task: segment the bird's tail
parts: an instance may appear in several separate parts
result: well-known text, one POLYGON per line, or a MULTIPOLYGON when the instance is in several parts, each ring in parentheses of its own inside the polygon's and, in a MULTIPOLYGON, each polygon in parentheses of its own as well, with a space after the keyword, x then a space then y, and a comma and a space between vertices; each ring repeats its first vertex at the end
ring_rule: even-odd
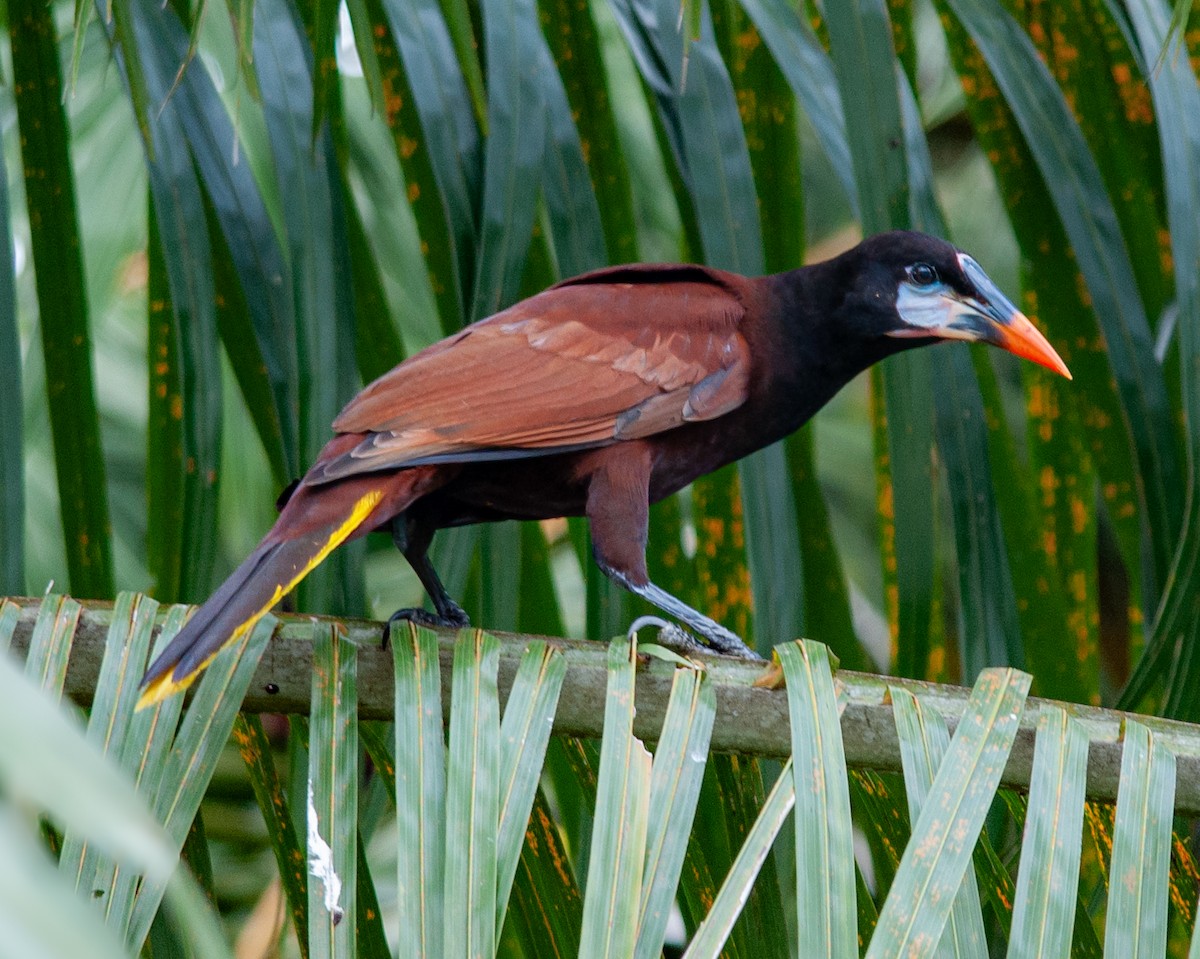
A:
POLYGON ((152 664, 142 680, 138 708, 149 706, 189 686, 220 651, 243 636, 286 594, 327 557, 330 552, 361 529, 390 491, 359 482, 349 510, 345 510, 345 496, 328 496, 331 486, 310 493, 305 489, 287 505, 273 529, 237 569, 197 611, 152 664))

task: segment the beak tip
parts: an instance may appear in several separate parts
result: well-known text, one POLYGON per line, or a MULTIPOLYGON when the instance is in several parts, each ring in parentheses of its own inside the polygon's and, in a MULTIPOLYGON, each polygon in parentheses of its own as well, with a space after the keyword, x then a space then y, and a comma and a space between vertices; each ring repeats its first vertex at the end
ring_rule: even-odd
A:
POLYGON ((1037 358, 1035 361, 1049 370, 1063 377, 1069 381, 1073 380, 1073 375, 1058 353, 1051 348, 1051 352, 1046 356, 1037 358))
POLYGON ((1057 373, 1065 378, 1069 381, 1073 381, 1073 375, 1065 363, 1056 351, 1051 347, 1050 362, 1046 364, 1052 371, 1057 373))
POLYGON ((1041 333, 1023 314, 1015 311, 1005 327, 1000 345, 1014 354, 1033 361, 1062 376, 1069 380, 1073 380, 1073 376, 1063 360, 1041 333))

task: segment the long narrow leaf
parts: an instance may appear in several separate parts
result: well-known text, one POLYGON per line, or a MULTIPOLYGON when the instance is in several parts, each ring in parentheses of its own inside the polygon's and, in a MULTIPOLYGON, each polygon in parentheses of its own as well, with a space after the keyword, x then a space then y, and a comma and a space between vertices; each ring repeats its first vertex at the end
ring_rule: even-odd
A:
POLYGON ((860 3, 833 5, 826 13, 833 64, 845 113, 856 121, 845 126, 864 232, 871 233, 902 226, 908 222, 908 183, 899 97, 897 93, 890 25, 884 0, 866 0, 860 3))
POLYGON ((431 631, 410 626, 391 632, 396 681, 395 698, 395 747, 397 803, 399 950, 402 955, 442 956, 443 952, 443 903, 444 887, 446 759, 442 720, 441 689, 437 636, 431 631))
MULTIPOLYGON (((331 100, 337 92, 337 41, 341 3, 330 0, 315 0, 307 9, 298 11, 304 18, 304 26, 309 42, 300 62, 289 64, 290 69, 311 65, 311 82, 302 89, 294 92, 301 98, 309 100, 311 108, 308 112, 311 120, 310 137, 313 144, 320 143, 322 126, 329 118, 331 100)), ((278 76, 276 65, 259 60, 259 79, 278 76)), ((256 18, 263 7, 256 2, 256 18)))
POLYGON ((50 814, 55 823, 78 832, 130 866, 146 870, 154 880, 164 882, 176 863, 176 856, 162 832, 124 777, 88 743, 78 723, 24 675, 8 656, 0 657, 0 725, 8 745, 0 754, 0 770, 8 791, 50 814))
MULTIPOLYGON (((958 565, 960 618, 959 643, 964 675, 972 678, 985 666, 1024 665, 1023 648, 1008 554, 993 486, 994 471, 983 425, 987 420, 976 376, 966 352, 960 348, 943 351, 950 354, 939 371, 939 388, 932 394, 938 451, 946 464, 958 565)), ((906 76, 897 68, 897 81, 906 149, 911 216, 914 228, 943 237, 948 232, 934 192, 932 164, 915 98, 906 76)), ((909 566, 911 553, 903 548, 899 537, 908 524, 897 522, 897 551, 909 566)), ((900 625, 906 645, 915 638, 900 625)), ((908 516, 910 504, 907 500, 899 515, 908 516)))
MULTIPOLYGON (((147 657, 158 606, 155 601, 145 596, 124 592, 118 596, 114 607, 89 718, 87 739, 102 753, 120 763, 124 746, 127 741, 137 695, 137 681, 147 657)), ((72 876, 78 887, 90 890, 97 863, 97 852, 89 848, 83 835, 68 832, 64 837, 59 857, 60 870, 72 876)))
MULTIPOLYGON (((850 778, 852 804, 859 821, 868 821, 873 827, 864 831, 871 849, 875 883, 874 895, 881 900, 885 899, 911 833, 902 775, 892 773, 884 774, 863 770, 854 770, 850 778)), ((870 926, 873 930, 877 914, 873 916, 870 926)), ((864 930, 860 919, 860 936, 864 930)), ((860 898, 860 910, 863 905, 860 898)))
POLYGON ((1086 781, 1087 741, 1083 727, 1060 709, 1048 710, 1039 721, 1027 815, 1025 825, 1008 955, 1012 959, 1068 954, 1075 920, 1081 848, 1081 831, 1086 781))
POLYGON ((703 19, 700 37, 690 45, 687 82, 682 81, 683 38, 674 25, 678 7, 669 0, 660 0, 643 8, 623 1, 612 4, 642 74, 658 100, 662 120, 681 175, 691 195, 707 261, 715 266, 752 274, 762 272, 762 249, 756 198, 742 126, 728 75, 716 48, 709 16, 703 19))
POLYGON ((651 758, 642 743, 633 734, 635 670, 635 644, 621 638, 610 643, 608 659, 609 668, 595 818, 590 857, 589 880, 585 894, 580 959, 615 959, 633 955, 644 869, 651 779, 651 758))
POLYGON ((939 447, 947 463, 951 504, 955 517, 955 536, 959 573, 961 613, 960 644, 964 675, 970 677, 986 666, 1010 665, 1021 667, 1025 662, 1006 544, 991 484, 992 473, 987 443, 984 410, 975 376, 967 353, 959 349, 946 358, 947 371, 943 368, 936 404, 939 447))
POLYGON ((455 648, 446 786, 445 824, 445 955, 450 957, 489 956, 495 951, 496 933, 497 861, 496 832, 499 819, 499 778, 500 724, 497 685, 499 646, 494 637, 477 630, 461 630, 455 648))
POLYGON ((1181 650, 1181 661, 1171 675, 1167 695, 1168 713, 1194 721, 1200 714, 1200 700, 1195 693, 1200 666, 1193 648, 1200 637, 1200 468, 1200 306, 1200 234, 1195 213, 1200 194, 1200 89, 1181 36, 1172 39, 1164 8, 1154 3, 1138 0, 1128 7, 1145 60, 1158 48, 1163 54, 1147 78, 1153 96, 1162 155, 1174 269, 1180 362, 1181 391, 1188 446, 1188 474, 1186 511, 1153 638, 1153 647, 1181 650))
POLYGON ((953 740, 934 781, 880 916, 867 955, 868 959, 886 956, 932 956, 969 863, 972 851, 990 805, 1014 739, 1031 677, 1008 669, 991 669, 983 671, 976 683, 953 740))
POLYGON ((713 959, 722 954, 724 946, 776 837, 796 801, 795 782, 791 758, 785 764, 760 813, 738 854, 706 918, 696 931, 684 955, 685 959, 713 959))
POLYGON ((250 305, 226 238, 211 203, 206 203, 216 303, 217 328, 234 373, 246 410, 250 416, 271 468, 271 478, 280 490, 292 479, 285 464, 283 451, 284 433, 261 352, 250 305))
MULTIPOLYGON (((543 173, 543 191, 555 256, 561 275, 569 276, 602 266, 606 261, 605 236, 600 207, 592 183, 581 140, 563 84, 550 53, 550 49, 540 31, 529 31, 525 41, 534 45, 539 63, 546 119, 545 158, 543 173)), ((620 150, 600 150, 598 154, 620 156, 620 150)))
POLYGON ((388 307, 380 273, 359 212, 343 182, 341 191, 348 201, 344 204, 348 251, 351 267, 354 302, 356 349, 359 370, 364 382, 369 383, 386 373, 405 358, 404 346, 388 307))
POLYGON ((9 208, 7 176, 0 177, 0 356, 10 357, 5 377, 0 378, 0 488, 5 491, 0 507, 0 593, 20 595, 25 591, 24 541, 25 507, 22 434, 23 410, 20 339, 18 335, 13 265, 12 232, 9 208))
POLYGON ((852 958, 858 955, 858 939, 852 821, 838 706, 826 647, 809 641, 802 645, 790 644, 777 648, 787 685, 796 799, 797 932, 800 954, 852 958))
MULTIPOLYGON (((434 184, 441 196, 445 230, 439 229, 452 252, 451 275, 434 275, 435 291, 440 288, 453 292, 459 305, 456 311, 459 323, 466 319, 469 288, 475 273, 476 208, 480 192, 482 143, 469 94, 452 45, 451 37, 437 0, 421 0, 417 3, 383 0, 383 7, 404 67, 423 135, 434 184)), ((422 190, 427 185, 414 180, 422 190)))
POLYGON ((1167 943, 1167 889, 1171 850, 1171 829, 1176 777, 1175 755, 1158 742, 1147 726, 1131 721, 1126 724, 1113 844, 1104 955, 1108 959, 1131 957, 1135 959, 1164 955, 1167 943))
MULTIPOLYGON (((565 0, 544 0, 540 8, 547 11, 556 28, 547 31, 547 39, 569 103, 569 113, 591 176, 609 262, 622 263, 638 260, 638 240, 628 162, 625 150, 615 148, 619 142, 613 98, 608 85, 597 28, 590 6, 565 0)), ((575 272, 575 267, 556 247, 556 254, 560 270, 564 275, 575 272)), ((548 144, 560 138, 560 118, 551 118, 548 144)), ((553 201, 547 198, 553 236, 553 201)))
POLYGON ((283 210, 291 269, 283 275, 292 279, 294 311, 293 328, 297 352, 302 463, 312 461, 328 435, 328 424, 339 407, 338 374, 335 293, 340 293, 334 274, 332 214, 327 165, 332 162, 328 134, 313 136, 317 108, 313 100, 312 52, 305 40, 296 11, 282 0, 258 0, 255 12, 255 54, 264 103, 264 112, 280 195, 288 197, 283 210))
POLYGON ((716 712, 715 694, 711 683, 699 669, 675 669, 661 737, 654 756, 649 803, 653 814, 648 825, 646 866, 643 877, 637 939, 634 955, 638 959, 653 959, 661 954, 666 928, 676 896, 680 873, 701 789, 709 742, 716 712))
MULTIPOLYGON (((173 842, 181 848, 202 800, 217 761, 230 734, 237 712, 275 625, 273 617, 268 615, 242 641, 222 651, 208 668, 201 680, 172 744, 170 753, 156 771, 154 794, 147 796, 152 808, 173 842)), ((164 892, 165 884, 145 879, 138 884, 135 877, 124 877, 124 883, 137 887, 137 896, 129 922, 127 940, 138 949, 143 944, 164 892)))
POLYGON ((357 729, 357 651, 353 644, 339 637, 336 626, 317 626, 314 641, 307 795, 308 926, 309 955, 323 959, 353 959, 358 954, 355 917, 357 877, 357 835, 359 756, 357 729))
MULTIPOLYGON (((451 131, 447 128, 439 129, 430 140, 423 135, 425 115, 417 109, 430 109, 436 88, 427 84, 418 86, 419 93, 412 92, 406 72, 432 66, 434 50, 409 48, 410 55, 422 57, 419 64, 402 60, 389 16, 381 0, 365 0, 384 91, 384 118, 391 133, 406 185, 407 198, 421 239, 420 252, 426 267, 429 284, 437 309, 440 330, 447 334, 461 327, 465 317, 463 281, 458 255, 463 241, 468 245, 465 254, 472 263, 470 246, 474 243, 472 209, 468 203, 465 212, 465 240, 455 240, 448 202, 444 202, 439 176, 435 169, 434 147, 451 131)), ((414 12, 410 4, 402 4, 392 8, 398 17, 407 18, 414 12)), ((427 22, 424 29, 445 28, 435 20, 427 22)), ((463 110, 471 111, 465 95, 460 105, 463 110)), ((448 107, 438 104, 435 112, 448 107)))
POLYGON ((356 833, 356 870, 357 886, 355 894, 356 909, 354 931, 358 953, 370 957, 390 955, 377 888, 370 870, 370 865, 367 859, 364 840, 361 832, 356 833))
MULTIPOLYGON (((918 699, 907 690, 892 689, 896 726, 900 743, 910 820, 919 821, 920 813, 949 745, 950 737, 944 719, 933 710, 923 710, 918 699)), ((968 870, 956 894, 945 930, 942 934, 940 952, 946 956, 974 956, 986 953, 986 941, 978 885, 972 870, 968 870)))
POLYGON ((16 102, 37 294, 51 428, 53 435, 59 502, 71 590, 82 597, 107 598, 113 594, 113 582, 108 499, 93 378, 87 287, 82 260, 68 126, 62 99, 61 71, 52 9, 43 3, 19 1, 8 9, 16 102))
POLYGON ((78 602, 70 597, 47 595, 43 599, 30 641, 25 663, 25 673, 39 685, 57 698, 61 696, 72 641, 82 608, 78 602))
POLYGON ((1119 224, 1095 162, 1066 103, 1030 41, 996 0, 969 3, 948 0, 948 5, 978 45, 1035 158, 1070 241, 1101 325, 1136 451, 1141 481, 1158 567, 1166 569, 1166 544, 1172 542, 1181 517, 1183 485, 1170 417, 1170 405, 1162 373, 1154 359, 1152 337, 1119 224))
POLYGON ((135 0, 109 0, 107 6, 114 36, 122 51, 130 102, 134 112, 139 132, 152 159, 154 150, 151 134, 151 115, 155 106, 150 93, 135 39, 135 0))
MULTIPOLYGON (((207 208, 176 97, 169 96, 178 79, 188 40, 172 12, 135 4, 133 13, 138 49, 127 48, 127 56, 138 55, 154 107, 150 129, 149 174, 152 216, 147 339, 152 374, 150 379, 147 489, 151 566, 160 596, 168 600, 201 598, 211 587, 216 540, 217 482, 221 451, 222 391, 215 290, 208 230, 196 226, 207 221, 207 208), (172 43, 180 59, 171 58, 172 43)), ((192 67, 179 82, 189 86, 199 82, 192 67)), ((263 436, 268 452, 280 445, 263 436)))
POLYGON ((308 958, 308 914, 306 857, 290 818, 288 800, 275 768, 269 742, 259 717, 239 713, 233 729, 234 740, 246 766, 249 780, 265 822, 272 851, 275 856, 279 877, 291 914, 302 959, 308 958))
POLYGON ((794 8, 783 0, 742 0, 742 5, 752 19, 803 107, 822 147, 852 206, 857 212, 858 198, 839 89, 832 62, 811 29, 794 8))
POLYGON ((517 0, 510 4, 487 4, 482 8, 483 32, 487 54, 488 134, 484 149, 484 171, 478 233, 479 245, 470 318, 479 319, 497 311, 515 300, 534 219, 545 139, 546 120, 537 69, 542 41, 531 32, 540 30, 533 0, 517 0))
POLYGON ((581 932, 582 900, 562 834, 540 789, 535 799, 513 887, 513 908, 508 911, 506 930, 519 937, 528 955, 561 957, 565 959, 577 955, 581 932))
POLYGON ((172 415, 177 410, 182 411, 178 333, 154 200, 152 192, 148 201, 147 280, 147 341, 148 379, 146 507, 147 532, 146 561, 154 580, 154 592, 162 599, 178 600, 181 594, 181 568, 185 558, 182 547, 185 508, 183 490, 185 484, 182 418, 172 415))
MULTIPOLYGON (((165 136, 186 143, 225 239, 249 308, 260 364, 237 368, 256 371, 267 380, 282 436, 261 436, 273 464, 282 464, 284 482, 299 475, 298 376, 293 320, 294 310, 289 270, 261 193, 248 163, 238 161, 229 148, 235 137, 233 125, 208 73, 195 61, 179 72, 187 52, 188 34, 170 6, 164 7, 150 0, 139 0, 138 31, 148 79, 163 117, 175 117, 165 136)), ((167 244, 178 241, 185 250, 195 243, 194 237, 181 238, 159 223, 167 244)), ((172 162, 172 169, 188 160, 185 154, 172 162)), ((166 205, 161 195, 157 200, 160 212, 166 205)), ((257 389, 248 389, 247 397, 256 396, 257 389)))
POLYGON ((566 672, 566 662, 561 653, 545 643, 531 643, 523 655, 511 688, 500 729, 499 784, 499 810, 496 849, 498 879, 497 894, 497 942, 503 927, 512 883, 517 869, 531 808, 537 789, 558 697, 566 672))
POLYGON ((458 62, 471 97, 477 118, 481 124, 486 124, 486 96, 477 43, 474 34, 470 8, 465 0, 443 0, 442 6, 447 18, 447 24, 458 58, 458 62))

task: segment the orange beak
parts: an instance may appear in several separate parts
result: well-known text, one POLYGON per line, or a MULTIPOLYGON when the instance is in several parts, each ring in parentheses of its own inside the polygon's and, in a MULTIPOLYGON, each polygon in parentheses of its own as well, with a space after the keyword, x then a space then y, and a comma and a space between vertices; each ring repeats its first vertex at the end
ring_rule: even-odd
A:
POLYGON ((995 325, 993 337, 985 337, 988 341, 1020 357, 1030 360, 1071 380, 1072 376, 1062 359, 1042 334, 1024 314, 1014 310, 1006 323, 995 325))

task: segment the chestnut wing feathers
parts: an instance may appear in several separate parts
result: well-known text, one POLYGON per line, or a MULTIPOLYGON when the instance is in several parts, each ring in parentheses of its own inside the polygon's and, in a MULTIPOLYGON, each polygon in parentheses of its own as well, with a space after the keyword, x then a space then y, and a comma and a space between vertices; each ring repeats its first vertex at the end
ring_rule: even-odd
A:
POLYGON ((324 482, 359 473, 440 461, 492 459, 598 446, 658 433, 688 421, 710 419, 736 408, 745 400, 749 381, 749 350, 738 328, 745 310, 727 286, 694 281, 690 274, 683 283, 605 283, 605 296, 597 296, 597 285, 561 285, 480 322, 416 355, 369 386, 345 408, 332 425, 338 432, 367 434, 357 447, 315 467, 309 482, 324 482))

